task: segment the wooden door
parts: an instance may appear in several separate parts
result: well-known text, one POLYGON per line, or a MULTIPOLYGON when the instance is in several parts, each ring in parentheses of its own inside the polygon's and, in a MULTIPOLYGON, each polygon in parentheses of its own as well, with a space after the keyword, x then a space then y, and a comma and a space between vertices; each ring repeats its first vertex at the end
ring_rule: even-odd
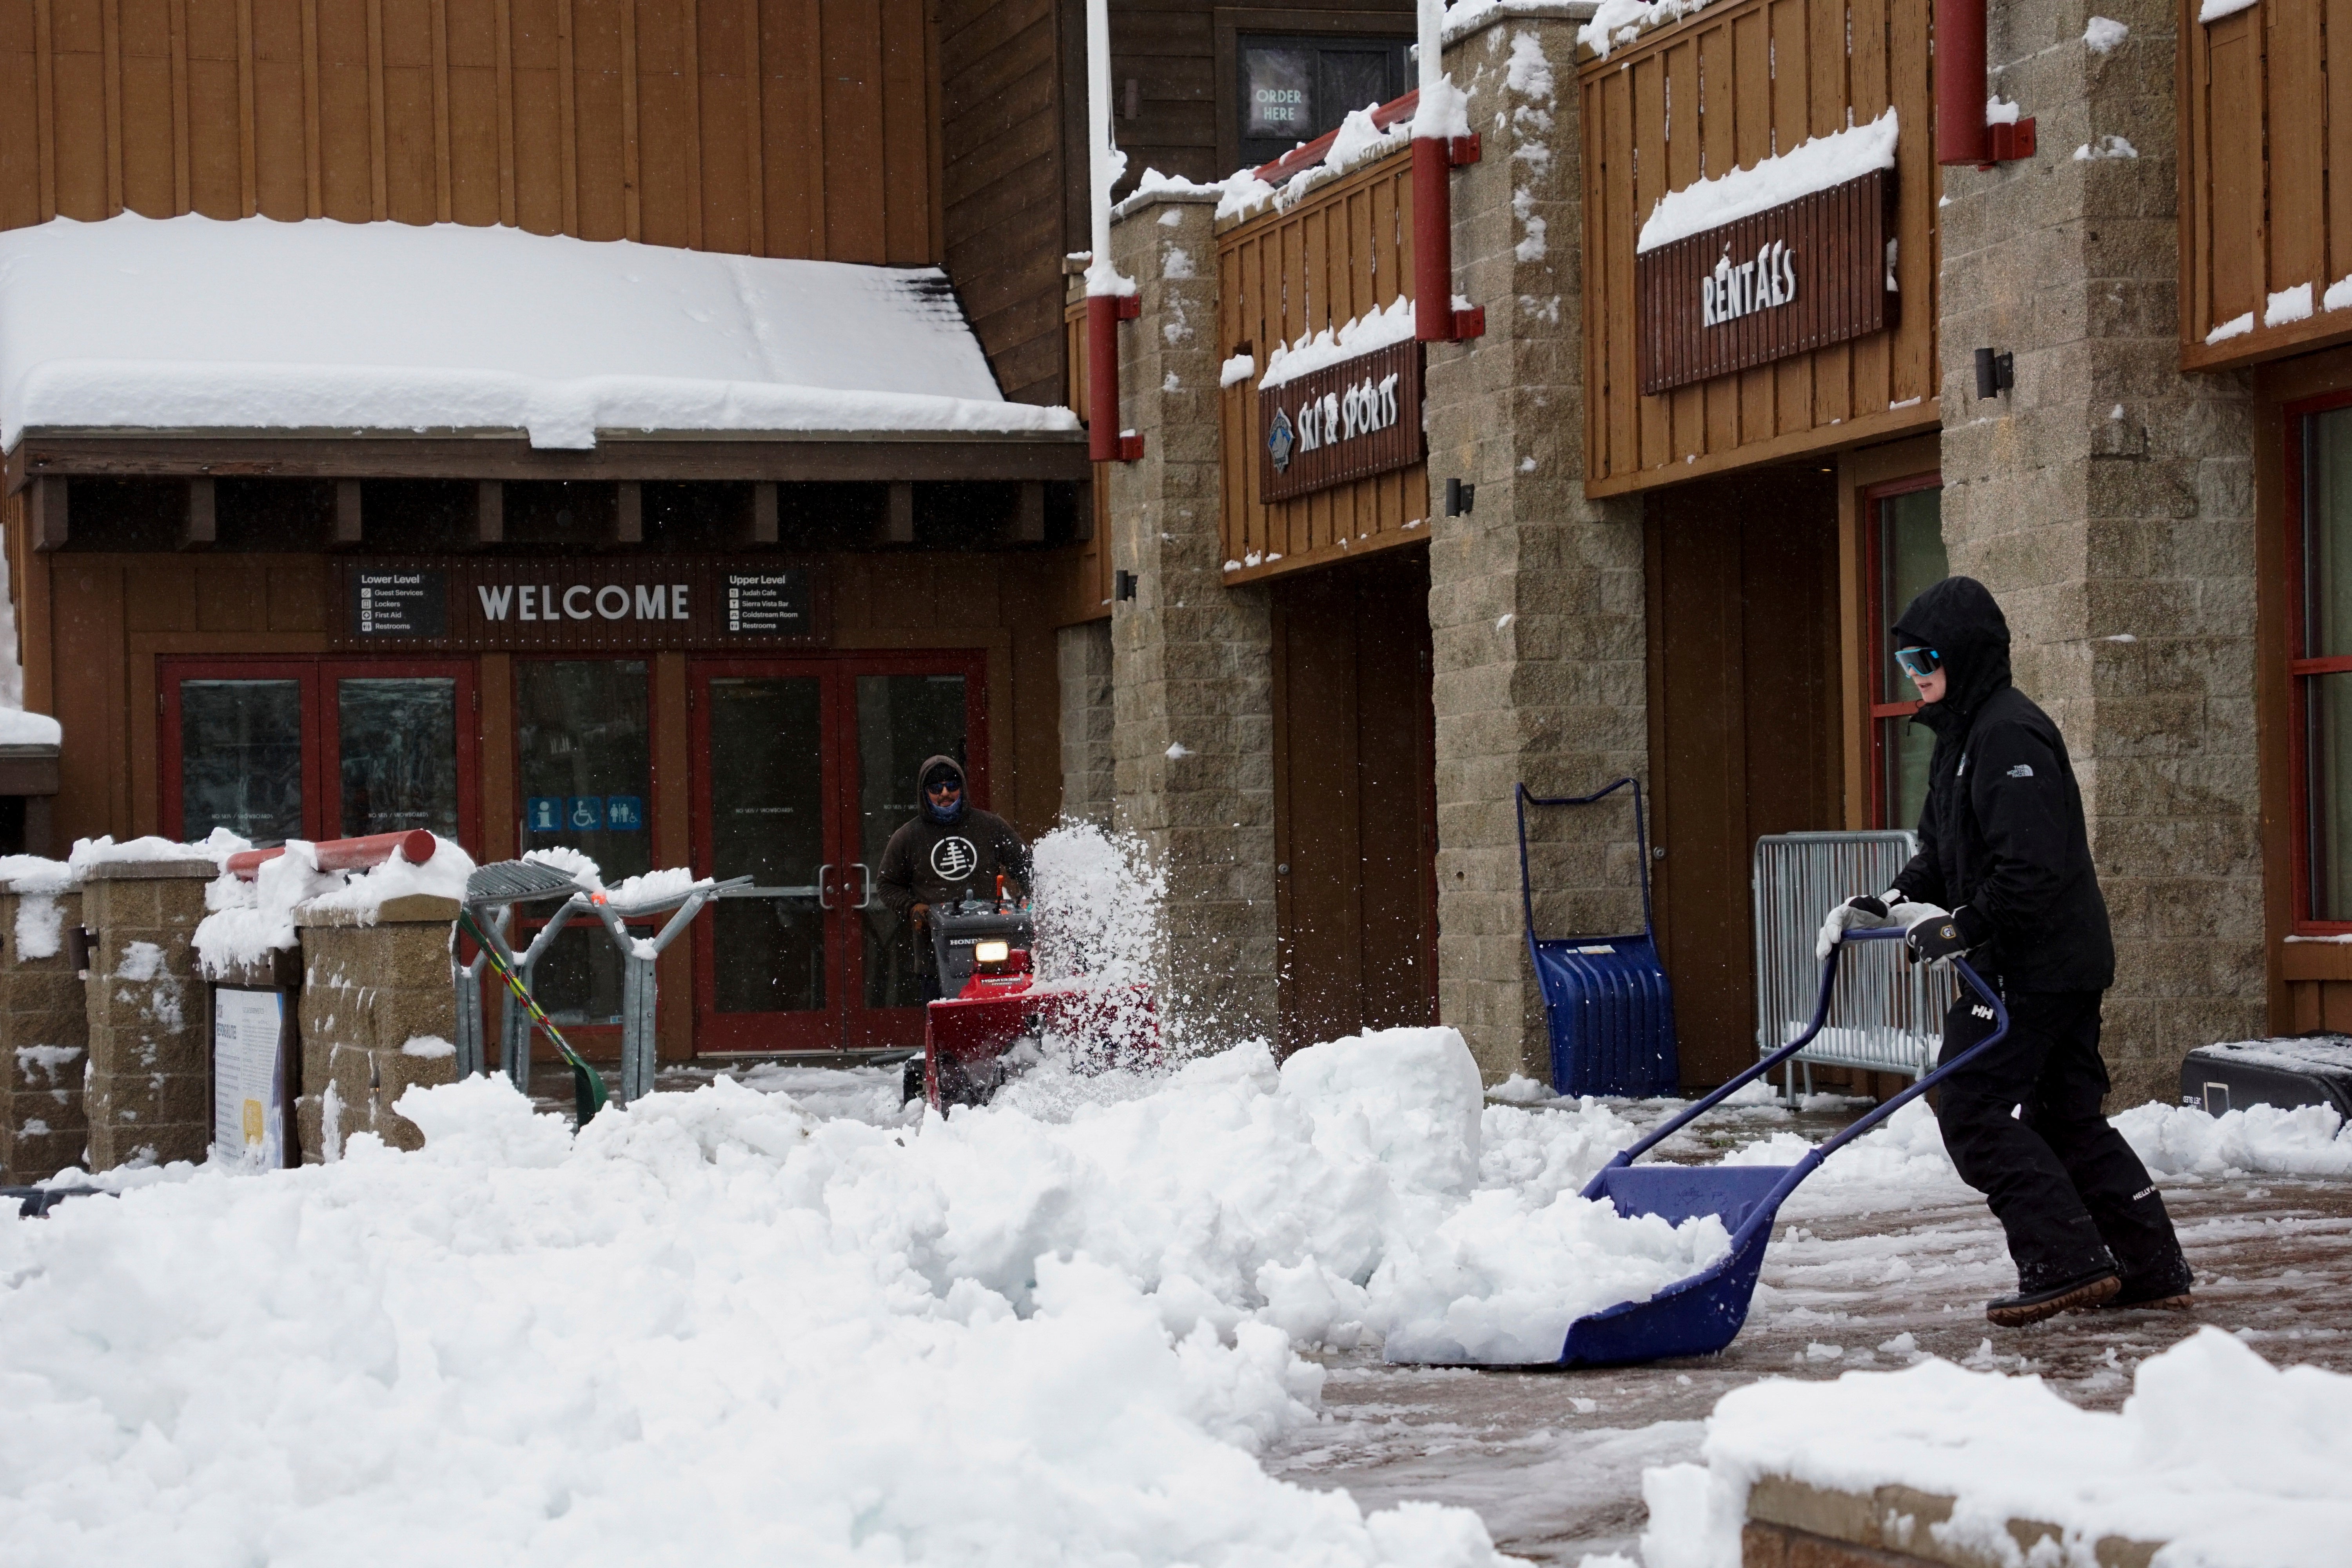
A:
POLYGON ((1781 832, 1837 829, 1843 823, 1839 759, 1834 477, 1810 465, 1654 492, 1646 510, 1649 649, 1655 912, 1661 949, 1675 995, 1683 1078, 1687 1085, 1717 1084, 1755 1058, 1754 944, 1750 866, 1757 837, 1781 832))
POLYGON ((1433 1023, 1436 1017, 1434 731, 1425 550, 1410 548, 1282 581, 1274 589, 1276 807, 1281 1048, 1286 1051, 1369 1028, 1433 1023))

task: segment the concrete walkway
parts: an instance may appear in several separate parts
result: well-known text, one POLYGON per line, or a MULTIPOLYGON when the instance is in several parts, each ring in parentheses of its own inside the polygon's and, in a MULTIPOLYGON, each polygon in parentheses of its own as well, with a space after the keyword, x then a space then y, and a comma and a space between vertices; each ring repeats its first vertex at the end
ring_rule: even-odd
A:
POLYGON ((2164 1193, 2198 1278, 2195 1314, 2115 1311, 2066 1316, 2027 1330, 2000 1331, 1982 1320, 1983 1301, 2014 1288, 2000 1230, 1979 1201, 1952 1197, 1869 1215, 1800 1214, 1777 1229, 1748 1327, 1724 1356, 1634 1368, 1551 1373, 1386 1367, 1371 1353, 1328 1356, 1327 1421, 1265 1458, 1270 1472, 1311 1487, 1345 1486, 1369 1510, 1415 1498, 1475 1508, 1502 1549, 1539 1562, 1575 1564, 1585 1552, 1635 1552, 1646 1518, 1640 1485, 1643 1468, 1696 1459, 1706 1414, 1727 1389, 1768 1376, 1831 1377, 1851 1368, 1899 1368, 1921 1352, 2004 1373, 2035 1373, 2081 1405, 2114 1409, 2128 1394, 2133 1368, 2208 1322, 2239 1333, 2271 1360, 2352 1371, 2352 1184, 2263 1177, 2165 1183, 2164 1193))

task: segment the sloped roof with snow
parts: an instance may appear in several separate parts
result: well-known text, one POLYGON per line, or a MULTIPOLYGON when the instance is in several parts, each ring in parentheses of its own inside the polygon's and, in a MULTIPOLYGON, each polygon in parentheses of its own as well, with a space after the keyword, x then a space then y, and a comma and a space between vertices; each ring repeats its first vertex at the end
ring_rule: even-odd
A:
POLYGON ((58 220, 0 234, 0 448, 13 449, 26 429, 218 433, 295 429, 362 435, 522 431, 539 447, 586 448, 604 434, 1047 434, 1076 431, 1069 411, 1006 402, 944 275, 940 270, 757 258, 472 226, 124 216, 95 223, 58 220))

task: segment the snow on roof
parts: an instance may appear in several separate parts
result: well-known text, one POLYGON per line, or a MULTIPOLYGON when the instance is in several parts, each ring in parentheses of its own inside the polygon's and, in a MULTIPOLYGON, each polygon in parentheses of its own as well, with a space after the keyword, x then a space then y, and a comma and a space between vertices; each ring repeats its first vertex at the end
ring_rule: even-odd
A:
POLYGON ((63 218, 0 235, 0 448, 13 449, 26 428, 226 430, 307 428, 342 432, 526 431, 536 447, 587 448, 604 432, 822 432, 1060 433, 1078 428, 1069 411, 1006 402, 941 271, 759 258, 461 226, 123 216, 90 224, 63 218))
POLYGON ((1637 236, 1637 255, 1769 209, 1815 192, 1828 190, 1876 170, 1895 168, 1898 132, 1897 110, 1891 106, 1874 121, 1809 140, 1787 152, 1669 193, 1659 199, 1637 236))

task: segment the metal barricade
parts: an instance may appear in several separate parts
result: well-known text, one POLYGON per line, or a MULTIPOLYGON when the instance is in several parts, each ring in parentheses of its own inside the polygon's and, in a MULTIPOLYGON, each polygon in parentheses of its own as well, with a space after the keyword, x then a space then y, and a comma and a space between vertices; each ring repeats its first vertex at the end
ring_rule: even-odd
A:
MULTIPOLYGON (((1759 837, 1755 847, 1752 877, 1757 981, 1757 1041, 1759 1056, 1770 1054, 1803 1032, 1811 1021, 1822 969, 1813 949, 1823 918, 1832 906, 1857 894, 1885 891, 1916 849, 1916 835, 1906 829, 1872 832, 1798 833, 1759 837)), ((1942 1017, 1957 993, 1951 973, 1908 962, 1897 943, 1874 943, 1850 955, 1838 978, 1828 1023, 1814 1042, 1792 1059, 1784 1089, 1796 1093, 1795 1065, 1804 1063, 1807 1092, 1812 1064, 1922 1076, 1932 1068, 1940 1041, 1942 1017)))

